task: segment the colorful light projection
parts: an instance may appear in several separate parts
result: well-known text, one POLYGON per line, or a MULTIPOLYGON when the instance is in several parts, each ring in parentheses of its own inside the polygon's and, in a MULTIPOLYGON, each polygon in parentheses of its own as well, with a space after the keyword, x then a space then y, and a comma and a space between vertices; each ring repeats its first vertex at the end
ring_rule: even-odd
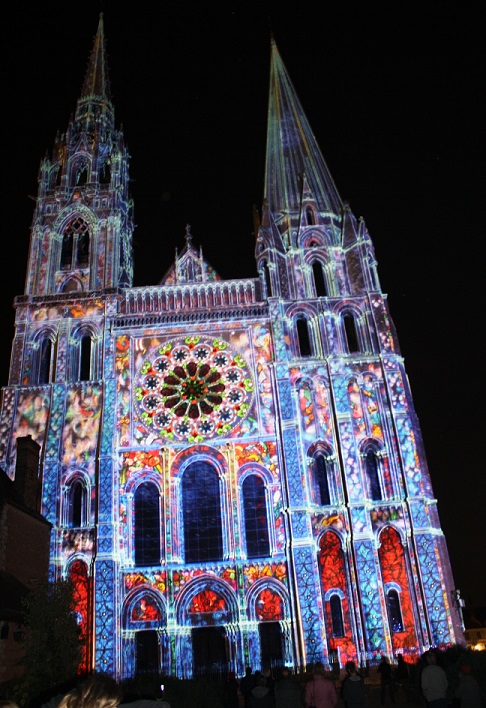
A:
POLYGON ((81 660, 78 669, 78 674, 84 674, 88 672, 89 668, 87 652, 88 630, 88 611, 89 595, 91 587, 91 582, 88 576, 87 564, 80 560, 76 560, 70 565, 69 572, 69 578, 73 586, 74 609, 80 633, 81 653, 81 660))
POLYGON ((332 531, 326 531, 320 539, 320 550, 318 558, 320 569, 322 593, 324 602, 328 648, 330 652, 338 652, 341 665, 350 660, 356 660, 356 646, 352 639, 352 633, 350 621, 348 592, 346 578, 345 561, 341 541, 338 535, 332 531))
POLYGON ((387 525, 381 532, 379 538, 380 543, 379 552, 379 557, 384 587, 387 597, 387 606, 389 622, 394 650, 396 652, 408 651, 417 649, 417 640, 414 625, 414 619, 404 550, 398 531, 387 525))
POLYGON ((283 601, 281 597, 273 590, 269 588, 264 588, 258 595, 256 600, 255 609, 256 616, 259 621, 278 621, 284 619, 283 601))
POLYGON ((131 617, 131 621, 136 622, 147 622, 159 620, 162 618, 159 609, 152 602, 151 598, 146 595, 141 596, 132 608, 131 617))
POLYGON ((228 343, 220 339, 213 340, 196 336, 187 338, 182 342, 169 342, 151 352, 140 368, 135 395, 140 418, 148 431, 154 430, 158 436, 192 442, 200 442, 213 437, 227 434, 247 416, 251 405, 254 386, 251 374, 243 357, 232 350, 228 343))

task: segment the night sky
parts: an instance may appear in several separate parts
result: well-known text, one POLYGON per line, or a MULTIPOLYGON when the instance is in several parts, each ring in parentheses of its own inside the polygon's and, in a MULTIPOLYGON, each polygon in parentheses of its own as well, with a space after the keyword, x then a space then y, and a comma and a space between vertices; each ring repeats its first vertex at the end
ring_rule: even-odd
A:
POLYGON ((40 158, 51 151, 56 131, 65 131, 79 96, 100 10, 104 13, 111 82, 117 125, 122 125, 131 157, 132 192, 135 203, 135 285, 156 284, 171 264, 176 248, 183 248, 186 223, 191 225, 194 242, 223 278, 256 277, 252 209, 262 204, 271 31, 342 198, 348 200, 355 215, 364 217, 375 246, 382 288, 389 300, 421 425, 441 522, 449 548, 455 581, 468 605, 486 605, 485 464, 479 446, 484 434, 484 310, 485 259, 483 214, 485 190, 485 67, 483 3, 333 3, 299 3, 285 11, 280 3, 206 3, 203 9, 189 10, 189 5, 148 2, 128 3, 128 8, 115 1, 71 3, 55 0, 27 9, 24 4, 2 8, 3 128, 2 152, 3 248, 4 274, 1 295, 2 346, 0 350, 0 382, 6 385, 13 328, 13 297, 23 293, 31 222, 40 158))

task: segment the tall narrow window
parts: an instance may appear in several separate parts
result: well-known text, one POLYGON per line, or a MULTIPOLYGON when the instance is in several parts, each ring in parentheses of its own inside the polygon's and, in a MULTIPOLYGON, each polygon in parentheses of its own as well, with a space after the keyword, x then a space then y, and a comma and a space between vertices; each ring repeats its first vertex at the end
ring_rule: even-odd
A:
POLYGON ((70 486, 68 501, 69 506, 68 513, 68 522, 70 527, 78 528, 81 527, 87 523, 86 514, 86 509, 87 495, 86 488, 83 482, 78 479, 70 486))
POLYGON ((272 291, 270 274, 269 267, 267 261, 263 261, 263 269, 265 281, 266 291, 267 298, 272 296, 272 291))
POLYGON ((182 485, 183 513, 185 558, 187 563, 221 560, 223 553, 223 544, 220 493, 218 474, 212 465, 202 460, 198 460, 188 466, 183 476, 182 485))
POLYGON ((349 353, 352 353, 360 351, 358 336, 357 332, 355 319, 353 315, 349 313, 345 315, 343 319, 346 338, 347 348, 349 353))
POLYGON ((246 546, 248 558, 264 557, 269 555, 269 540, 265 490, 265 486, 263 481, 258 475, 250 475, 245 480, 242 488, 246 539, 246 546))
POLYGON ((382 501, 382 494, 379 477, 379 462, 377 452, 376 450, 369 448, 365 454, 365 468, 369 483, 370 493, 371 491, 371 497, 373 501, 382 501))
POLYGON ((313 225, 315 222, 315 217, 313 209, 309 206, 308 206, 305 211, 307 225, 313 225))
POLYGON ((387 594, 387 606, 391 631, 394 633, 401 632, 404 630, 402 616, 400 606, 400 599, 397 591, 393 589, 390 589, 387 594))
POLYGON ((160 546, 160 521, 159 494, 155 484, 148 482, 141 483, 136 491, 134 501, 135 516, 134 523, 134 530, 135 564, 139 566, 144 566, 159 565, 161 557, 160 546))
POLYGON ((342 608, 341 604, 341 600, 338 594, 335 593, 330 596, 329 602, 331 617, 332 631, 333 637, 344 637, 344 628, 342 608))
POLYGON ((86 334, 82 336, 80 344, 79 381, 87 381, 91 380, 91 359, 92 341, 90 336, 86 334))
POLYGON ((311 343, 310 338, 308 324, 306 317, 299 317, 296 322, 298 342, 299 346, 299 352, 301 357, 307 357, 312 355, 311 343))
POLYGON ((60 266, 61 270, 72 270, 76 268, 86 268, 89 264, 90 235, 87 223, 81 217, 74 217, 65 228, 63 232, 61 251, 60 266))
POLYGON ((49 338, 45 338, 42 342, 40 348, 39 368, 38 377, 38 384, 44 384, 51 382, 51 369, 52 347, 52 343, 49 338))
POLYGON ((322 265, 320 261, 314 261, 312 264, 313 277, 314 281, 315 292, 317 297, 326 296, 326 289, 324 277, 323 269, 322 265))
POLYGON ((321 453, 316 453, 313 458, 312 471, 312 483, 314 490, 314 500, 321 505, 326 506, 331 504, 329 488, 329 465, 325 456, 321 453))

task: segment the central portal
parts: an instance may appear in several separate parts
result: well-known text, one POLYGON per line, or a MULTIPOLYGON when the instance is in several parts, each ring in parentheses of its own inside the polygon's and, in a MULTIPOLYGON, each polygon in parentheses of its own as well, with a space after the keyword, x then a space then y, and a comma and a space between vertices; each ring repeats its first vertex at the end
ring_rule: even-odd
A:
POLYGON ((223 627, 201 627, 192 629, 193 667, 194 677, 212 674, 221 674, 226 673, 228 666, 226 631, 223 627))

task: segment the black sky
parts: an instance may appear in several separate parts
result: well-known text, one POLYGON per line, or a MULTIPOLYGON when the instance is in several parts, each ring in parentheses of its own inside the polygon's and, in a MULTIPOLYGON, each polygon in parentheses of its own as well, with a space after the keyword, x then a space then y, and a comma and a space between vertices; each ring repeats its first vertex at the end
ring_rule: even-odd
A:
POLYGON ((80 92, 100 10, 104 12, 111 81, 117 124, 122 124, 131 159, 132 192, 135 200, 135 285, 156 284, 173 260, 175 248, 183 246, 186 223, 191 224, 194 241, 223 278, 254 276, 252 206, 262 203, 270 46, 272 32, 339 191, 357 217, 363 215, 375 245, 382 287, 388 296, 423 433, 432 480, 456 582, 468 604, 486 605, 485 465, 480 446, 484 430, 484 309, 485 259, 483 213, 485 198, 485 55, 483 3, 348 3, 299 3, 284 11, 281 2, 209 3, 190 10, 189 4, 97 2, 68 3, 55 0, 27 9, 23 3, 2 9, 3 168, 2 173, 4 277, 1 298, 3 342, 0 352, 0 382, 6 384, 13 328, 12 298, 23 293, 30 230, 39 161, 52 147, 56 131, 65 131, 80 92))

